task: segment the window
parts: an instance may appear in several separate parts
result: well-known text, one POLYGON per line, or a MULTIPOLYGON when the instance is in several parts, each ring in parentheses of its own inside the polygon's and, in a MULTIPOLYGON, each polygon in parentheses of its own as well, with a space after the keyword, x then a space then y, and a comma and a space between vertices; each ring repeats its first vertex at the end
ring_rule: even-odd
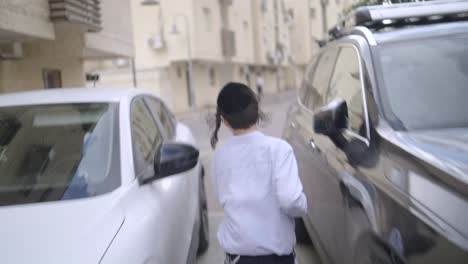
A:
POLYGON ((177 78, 181 79, 182 77, 182 70, 180 66, 177 66, 176 70, 177 78))
POLYGON ((316 55, 307 66, 304 77, 302 84, 301 82, 301 87, 299 91, 299 97, 301 102, 305 105, 306 105, 309 100, 310 92, 308 92, 309 89, 313 89, 311 87, 311 82, 316 65, 318 62, 319 57, 320 59, 320 55, 316 55))
POLYGON ((346 47, 341 49, 337 61, 336 66, 331 79, 329 93, 327 97, 328 102, 338 97, 345 100, 348 108, 349 128, 353 131, 364 137, 366 136, 366 132, 363 103, 362 89, 360 76, 359 59, 357 52, 352 47, 346 47))
POLYGON ((209 78, 210 84, 211 86, 215 86, 216 84, 216 73, 214 67, 210 67, 209 72, 209 78))
POLYGON ((415 40, 388 43, 380 47, 379 58, 383 80, 382 84, 383 88, 382 99, 387 100, 389 108, 384 110, 389 114, 395 116, 393 122, 398 129, 416 130, 458 128, 468 128, 468 106, 467 102, 468 94, 468 36, 461 34, 454 34, 441 37, 424 38, 415 40))
POLYGON ((147 97, 146 100, 147 103, 153 116, 157 119, 158 119, 164 132, 168 139, 172 139, 175 135, 175 128, 172 116, 166 107, 160 101, 156 99, 151 97, 147 97))
POLYGON ((162 137, 158 128, 147 106, 141 97, 132 101, 131 118, 131 123, 133 151, 135 171, 136 176, 151 176, 153 172, 153 163, 155 152, 158 147, 162 142, 162 137))
POLYGON ((311 8, 310 7, 309 12, 310 19, 315 19, 316 17, 316 10, 315 8, 311 8))
POLYGON ((313 110, 325 104, 325 96, 328 89, 330 79, 337 54, 337 49, 333 48, 326 51, 320 55, 318 63, 315 67, 311 67, 306 75, 305 84, 306 85, 305 98, 306 99, 303 103, 310 109, 313 110))
POLYGON ((262 0, 261 5, 261 9, 262 13, 266 13, 268 10, 268 1, 270 0, 262 0))
POLYGON ((205 27, 207 32, 211 32, 212 30, 212 25, 213 23, 212 18, 212 14, 211 9, 207 7, 203 7, 203 11, 205 18, 205 27))
POLYGON ((291 21, 294 19, 295 15, 294 10, 292 9, 288 9, 287 13, 288 11, 288 16, 291 21))

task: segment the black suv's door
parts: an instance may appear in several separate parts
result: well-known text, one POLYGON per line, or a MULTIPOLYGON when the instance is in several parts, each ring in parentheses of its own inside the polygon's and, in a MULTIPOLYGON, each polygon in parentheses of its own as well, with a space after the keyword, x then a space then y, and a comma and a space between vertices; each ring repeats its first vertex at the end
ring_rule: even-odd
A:
POLYGON ((306 222, 313 227, 313 232, 318 235, 320 246, 324 246, 327 250, 328 257, 336 260, 337 255, 344 246, 343 236, 344 232, 342 198, 336 177, 325 159, 321 149, 326 143, 317 146, 314 141, 329 141, 325 136, 315 135, 313 129, 313 112, 324 104, 334 66, 339 49, 334 47, 329 47, 320 53, 317 61, 309 65, 297 105, 292 107, 289 117, 289 127, 285 130, 284 137, 293 146, 298 162, 299 172, 308 201, 308 216, 306 222), (339 249, 330 253, 328 249, 339 249))
MULTIPOLYGON (((346 102, 348 113, 348 128, 343 130, 340 134, 341 139, 333 139, 327 136, 314 134, 313 139, 316 146, 321 150, 321 154, 333 172, 331 177, 322 179, 323 182, 328 181, 334 183, 329 185, 334 190, 329 190, 330 195, 335 195, 337 196, 328 201, 341 204, 332 206, 332 208, 342 210, 333 214, 340 217, 341 222, 335 221, 328 222, 326 229, 331 230, 334 238, 339 237, 340 241, 326 249, 334 256, 335 263, 350 263, 350 259, 353 255, 353 250, 350 246, 349 241, 354 241, 358 227, 350 226, 350 223, 359 223, 359 219, 348 221, 351 218, 361 217, 360 215, 350 216, 349 203, 352 199, 352 193, 361 188, 361 184, 354 176, 356 173, 354 167, 350 164, 343 148, 352 140, 357 140, 366 145, 369 145, 369 128, 366 111, 365 109, 363 87, 361 80, 362 76, 360 58, 357 48, 350 44, 341 44, 335 66, 332 73, 328 91, 325 100, 328 103, 334 101, 339 98, 346 102), (339 229, 336 225, 340 225, 339 229)), ((368 224, 364 224, 361 226, 368 226, 368 224)), ((367 221, 365 218, 361 221, 367 221)))

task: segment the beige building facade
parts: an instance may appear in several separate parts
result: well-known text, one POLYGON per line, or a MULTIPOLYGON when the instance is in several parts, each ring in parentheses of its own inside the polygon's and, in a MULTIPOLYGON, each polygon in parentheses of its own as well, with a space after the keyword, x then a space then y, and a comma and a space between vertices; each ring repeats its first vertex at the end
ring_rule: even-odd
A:
POLYGON ((98 60, 121 57, 132 57, 134 53, 133 36, 131 23, 130 0, 94 0, 54 1, 40 0, 5 0, 0 2, 0 93, 49 88, 70 87, 86 87, 86 76, 85 63, 89 60, 98 60))
POLYGON ((294 67, 295 86, 298 87, 303 77, 307 64, 317 53, 319 49, 318 42, 327 39, 329 30, 334 27, 343 16, 344 10, 358 0, 286 0, 288 11, 292 19, 290 30, 291 56, 291 67, 294 67))
MULTIPOLYGON (((289 20, 285 0, 277 0, 139 0, 131 2, 135 48, 135 80, 138 87, 147 89, 159 95, 177 112, 188 111, 191 107, 202 108, 214 105, 216 94, 224 84, 230 81, 245 82, 254 89, 258 75, 264 80, 264 93, 273 93, 294 87, 289 66, 290 51, 289 20), (189 85, 189 60, 192 65, 192 86, 189 85)), ((87 72, 99 73, 100 77, 99 83, 89 82, 88 86, 104 87, 115 86, 128 86, 134 84, 131 61, 113 60, 112 61, 87 63, 87 72)))
POLYGON ((264 84, 263 93, 274 93, 298 87, 308 62, 318 50, 317 40, 324 39, 326 31, 333 26, 350 0, 132 0, 131 7, 135 56, 134 64, 129 60, 121 59, 86 63, 86 72, 99 74, 100 78, 99 82, 88 82, 88 86, 104 87, 135 86, 149 90, 159 95, 175 112, 184 112, 193 109, 214 106, 216 94, 224 84, 230 81, 244 82, 256 90, 257 77, 263 79, 264 84), (190 82, 190 71, 192 78, 190 82))

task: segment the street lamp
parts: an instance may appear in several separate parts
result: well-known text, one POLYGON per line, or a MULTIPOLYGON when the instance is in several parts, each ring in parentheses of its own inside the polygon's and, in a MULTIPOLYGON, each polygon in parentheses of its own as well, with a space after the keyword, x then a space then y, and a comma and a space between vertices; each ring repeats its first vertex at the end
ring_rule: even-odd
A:
MULTIPOLYGON (((190 31, 188 19, 185 15, 181 14, 176 14, 173 18, 173 22, 172 27, 170 33, 174 35, 178 35, 181 33, 177 27, 176 20, 181 17, 184 21, 184 24, 186 32, 187 42, 188 70, 188 93, 189 105, 192 110, 195 108, 195 96, 193 86, 193 70, 192 59, 191 44, 190 31)), ((160 5, 160 0, 143 0, 140 5, 149 6, 156 5, 160 5)))
POLYGON ((174 35, 178 35, 181 33, 180 32, 177 26, 176 21, 178 18, 182 18, 184 20, 184 24, 186 32, 187 42, 187 46, 188 66, 188 88, 189 100, 189 104, 192 109, 192 111, 195 107, 195 96, 193 86, 193 70, 192 59, 191 44, 190 31, 188 19, 185 15, 181 14, 177 14, 173 17, 173 21, 172 28, 170 32, 170 33, 174 35))

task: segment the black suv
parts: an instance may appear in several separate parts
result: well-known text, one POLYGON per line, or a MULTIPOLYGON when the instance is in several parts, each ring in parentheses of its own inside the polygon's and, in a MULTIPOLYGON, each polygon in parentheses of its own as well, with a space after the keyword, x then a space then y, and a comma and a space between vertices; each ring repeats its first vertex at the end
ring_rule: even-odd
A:
POLYGON ((294 149, 309 206, 308 215, 297 222, 297 234, 299 241, 307 238, 301 229, 308 233, 324 263, 468 263, 468 1, 436 1, 430 2, 358 8, 338 27, 331 31, 334 39, 326 43, 308 67, 296 102, 290 107, 283 135, 294 149))

